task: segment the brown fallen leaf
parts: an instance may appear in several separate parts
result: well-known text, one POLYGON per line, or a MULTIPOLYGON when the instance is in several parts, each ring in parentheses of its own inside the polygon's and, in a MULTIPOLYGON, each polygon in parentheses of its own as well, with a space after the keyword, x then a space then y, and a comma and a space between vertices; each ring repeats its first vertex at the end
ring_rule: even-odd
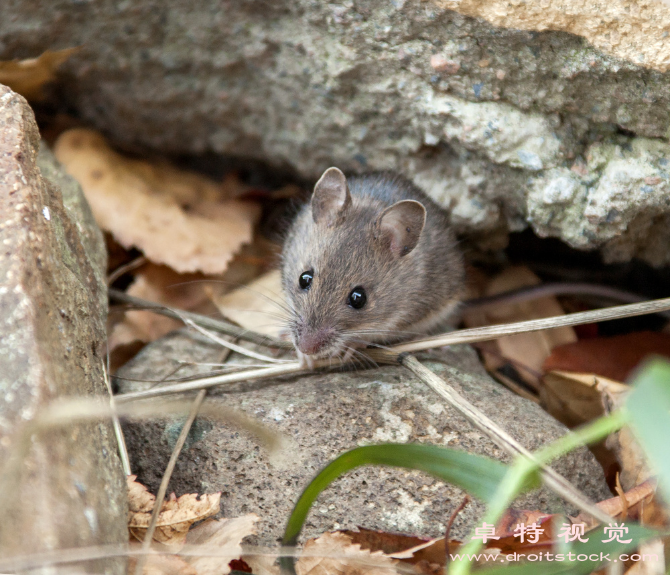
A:
POLYGON ((77 47, 55 51, 46 50, 40 57, 22 60, 0 61, 0 84, 4 84, 30 101, 38 101, 44 97, 43 90, 46 84, 55 80, 57 68, 80 49, 77 47))
POLYGON ((644 331, 610 337, 601 337, 583 340, 558 346, 553 349, 551 355, 547 357, 544 363, 544 369, 548 371, 555 370, 592 373, 615 380, 622 381, 628 379, 631 373, 642 360, 649 355, 653 354, 670 357, 670 334, 659 332, 644 331))
POLYGON ((260 518, 254 514, 249 514, 244 516, 230 519, 217 520, 209 519, 189 531, 186 537, 186 543, 190 546, 199 546, 199 551, 206 553, 209 548, 217 555, 196 557, 190 557, 186 560, 196 570, 198 575, 227 575, 231 571, 229 564, 232 560, 240 558, 242 551, 241 543, 244 538, 255 533, 255 524, 260 518))
POLYGON ((166 264, 178 272, 222 273, 241 246, 251 240, 254 226, 260 214, 260 207, 255 203, 222 199, 224 188, 204 177, 170 167, 127 158, 112 150, 103 137, 95 131, 86 129, 74 129, 61 134, 54 147, 55 155, 69 173, 79 181, 99 225, 112 233, 116 240, 125 247, 137 247, 152 261, 166 264))
MULTIPOLYGON (((500 539, 490 539, 485 546, 489 552, 498 552, 504 554, 517 552, 527 554, 555 548, 563 523, 584 524, 586 533, 600 525, 589 516, 580 514, 575 517, 568 517, 558 514, 550 514, 537 510, 519 510, 509 509, 496 525, 495 534, 500 539), (537 542, 532 534, 526 534, 524 542, 519 535, 518 525, 529 527, 533 524, 543 532, 538 532, 537 542)), ((374 555, 381 553, 388 558, 412 565, 418 573, 436 575, 443 573, 446 556, 445 538, 426 539, 398 534, 374 531, 359 528, 358 531, 346 531, 336 532, 347 536, 349 544, 358 546, 374 555)), ((612 517, 613 521, 635 521, 645 525, 660 527, 668 524, 668 516, 661 503, 656 501, 656 482, 650 479, 619 496, 596 503, 598 507, 612 517)), ((458 553, 462 542, 455 540, 449 540, 449 554, 458 553)), ((345 540, 340 539, 337 544, 344 549, 348 548, 345 540)), ((261 575, 277 575, 266 570, 261 575)), ((482 559, 482 564, 488 563, 482 559)))
POLYGON ((575 373, 557 370, 546 373, 542 379, 544 384, 540 390, 542 405, 545 410, 568 427, 574 427, 595 419, 603 415, 608 404, 615 403, 620 404, 630 388, 626 384, 590 373, 575 373))
POLYGON ((409 556, 405 551, 433 542, 434 540, 407 535, 373 530, 358 527, 356 531, 352 530, 343 530, 339 532, 346 534, 350 539, 352 543, 360 545, 362 550, 381 551, 387 555, 397 558, 409 556))
MULTIPOLYGON (((540 396, 545 410, 568 427, 575 427, 609 413, 622 405, 629 390, 629 385, 590 373, 575 373, 560 371, 551 371, 543 376, 543 384, 540 396)), ((606 478, 610 484, 618 470, 621 484, 626 491, 648 479, 652 474, 645 456, 629 429, 624 428, 610 435, 605 441, 591 447, 606 473, 606 478)))
MULTIPOLYGON (((164 501, 158 518, 156 530, 153 537, 154 541, 170 546, 181 546, 185 543, 188 531, 193 523, 207 518, 218 513, 220 509, 220 493, 206 495, 186 494, 178 498, 173 493, 164 501)), ((131 475, 127 477, 129 506, 128 519, 129 532, 138 540, 142 541, 150 520, 152 510, 155 503, 155 497, 142 485, 135 481, 136 477, 131 475)))
POLYGON ((630 489, 634 486, 645 481, 652 476, 652 471, 649 466, 647 459, 629 428, 625 427, 624 428, 608 437, 605 442, 605 446, 613 452, 621 468, 620 477, 620 482, 624 489, 630 489))
POLYGON ((285 329, 288 317, 281 287, 281 275, 279 270, 274 270, 263 275, 247 285, 219 296, 213 288, 208 291, 210 297, 215 305, 224 316, 233 320, 243 327, 267 335, 279 337, 285 329))
MULTIPOLYGON (((359 527, 357 531, 344 531, 354 544, 360 544, 362 549, 373 551, 381 551, 390 558, 398 560, 402 563, 413 565, 417 573, 440 575, 443 571, 446 554, 445 538, 427 539, 407 535, 370 530, 359 527)), ((452 549, 457 548, 461 543, 453 539, 450 543, 452 549)))
POLYGON ((281 575, 281 569, 277 563, 277 559, 274 557, 258 554, 260 555, 242 555, 241 559, 247 563, 251 569, 251 572, 255 575, 281 575))
MULTIPOLYGON (((173 555, 149 555, 146 559, 142 571, 142 575, 200 575, 195 569, 180 557, 173 555)), ((137 562, 137 558, 131 556, 128 563, 128 573, 135 573, 137 562)), ((138 544, 131 547, 140 547, 138 544)))
MULTIPOLYGON (((535 390, 540 386, 539 376, 542 372, 542 365, 555 346, 576 341, 577 337, 571 326, 538 332, 517 334, 500 338, 486 346, 482 346, 484 359, 487 369, 495 373, 508 364, 515 368, 519 376, 535 390)), ((557 299, 552 296, 535 300, 510 304, 493 304, 483 309, 468 311, 464 314, 464 321, 467 327, 475 327, 543 318, 560 315, 564 313, 557 299)), ((541 280, 526 267, 519 266, 509 268, 491 280, 482 295, 489 296, 525 287, 539 284, 541 280)))
MULTIPOLYGON (((626 519, 640 522, 646 525, 654 525, 659 526, 663 524, 661 517, 667 517, 666 513, 659 515, 656 511, 662 509, 656 501, 656 480, 648 479, 624 493, 625 502, 620 495, 597 503, 598 507, 614 519, 626 519), (653 507, 654 513, 649 512, 653 507)), ((573 523, 585 523, 590 527, 596 524, 588 514, 580 514, 573 519, 573 523)))
POLYGON ((397 562, 380 551, 373 552, 362 549, 359 544, 353 544, 346 534, 339 532, 328 532, 315 539, 308 540, 303 548, 303 553, 296 564, 296 571, 298 575, 331 575, 335 573, 342 575, 389 575, 398 573, 396 568, 397 562))
MULTIPOLYGON (((147 264, 136 274, 133 282, 126 291, 129 295, 183 310, 204 312, 210 310, 202 307, 209 301, 206 292, 206 276, 199 274, 179 274, 166 266, 147 264)), ((147 343, 153 341, 174 330, 183 327, 183 322, 147 311, 137 311, 129 310, 122 315, 110 314, 110 319, 113 323, 109 327, 108 349, 111 351, 122 345, 137 341, 147 343)))

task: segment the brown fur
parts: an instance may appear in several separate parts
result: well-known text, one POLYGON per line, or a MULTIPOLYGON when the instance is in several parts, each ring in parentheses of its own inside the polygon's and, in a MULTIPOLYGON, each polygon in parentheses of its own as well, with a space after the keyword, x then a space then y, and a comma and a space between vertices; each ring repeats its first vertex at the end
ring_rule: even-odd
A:
POLYGON ((388 174, 374 174, 347 179, 352 201, 334 225, 315 224, 310 203, 303 207, 290 228, 283 250, 282 263, 282 282, 289 306, 294 313, 289 325, 295 346, 318 331, 325 342, 315 357, 336 356, 348 347, 360 347, 363 342, 387 343, 400 340, 413 333, 426 333, 445 319, 463 297, 464 269, 462 258, 444 212, 419 189, 403 178, 388 174), (383 242, 376 224, 383 210, 401 200, 416 200, 426 208, 426 222, 415 248, 400 257, 391 250, 388 242, 383 242), (363 286, 367 294, 367 304, 361 309, 355 309, 347 304, 349 293, 355 286, 363 286), (311 268, 315 275, 309 290, 302 290, 298 282, 300 275, 311 268))

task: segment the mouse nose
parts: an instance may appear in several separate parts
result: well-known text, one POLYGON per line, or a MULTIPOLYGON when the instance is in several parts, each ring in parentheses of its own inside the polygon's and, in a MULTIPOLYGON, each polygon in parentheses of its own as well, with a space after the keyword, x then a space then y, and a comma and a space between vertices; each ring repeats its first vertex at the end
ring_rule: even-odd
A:
POLYGON ((300 335, 297 348, 305 355, 313 355, 318 353, 328 345, 332 335, 332 330, 329 328, 322 328, 314 330, 306 330, 300 335))

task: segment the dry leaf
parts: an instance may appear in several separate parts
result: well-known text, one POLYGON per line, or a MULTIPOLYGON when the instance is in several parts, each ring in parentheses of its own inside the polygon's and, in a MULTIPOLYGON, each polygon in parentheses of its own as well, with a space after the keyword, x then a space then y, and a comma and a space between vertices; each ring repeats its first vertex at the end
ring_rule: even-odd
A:
MULTIPOLYGON (((622 405, 630 388, 626 384, 590 373, 576 373, 557 371, 552 371, 543 376, 544 385, 541 390, 542 405, 545 410, 568 427, 575 427, 609 413, 622 405)), ((620 480, 624 489, 630 489, 646 480, 652 473, 648 466, 646 458, 628 428, 624 428, 610 436, 603 442, 596 444, 591 447, 605 471, 608 482, 612 481, 615 473, 620 470, 620 480)))
POLYGON ((165 166, 129 159, 112 150, 101 135, 94 131, 85 129, 74 129, 63 133, 58 139, 54 148, 55 155, 69 173, 79 181, 100 227, 111 232, 119 243, 125 247, 138 247, 152 261, 166 264, 180 272, 202 271, 208 273, 221 273, 241 246, 251 240, 254 226, 260 212, 258 204, 233 200, 222 201, 223 188, 204 177, 165 166))
MULTIPOLYGON (((534 388, 539 388, 538 375, 542 373, 542 366, 554 347, 562 344, 574 342, 577 338, 574 331, 570 326, 537 332, 517 334, 500 338, 490 344, 494 348, 482 347, 486 350, 495 350, 494 354, 483 351, 483 356, 488 369, 494 372, 511 361, 522 379, 534 388)), ((467 327, 475 327, 551 317, 564 314, 563 310, 555 297, 551 296, 535 300, 511 304, 495 304, 479 310, 465 311, 464 320, 467 327)), ((525 287, 539 284, 541 280, 527 268, 519 266, 507 269, 490 282, 483 295, 489 296, 525 287)))
POLYGON ((335 573, 342 575, 389 575, 398 573, 395 567, 397 562, 379 551, 373 552, 362 549, 360 545, 352 543, 351 538, 340 532, 330 532, 322 535, 318 538, 307 541, 303 548, 303 553, 296 564, 297 575, 331 575, 335 573))
POLYGON ((422 548, 434 542, 434 540, 401 534, 385 532, 358 527, 358 531, 346 530, 338 531, 345 534, 350 538, 351 543, 360 545, 362 550, 381 551, 387 555, 397 558, 403 558, 410 557, 411 553, 406 552, 411 549, 422 548))
MULTIPOLYGON (((167 267, 148 263, 136 274, 133 283, 126 289, 129 295, 187 311, 202 311, 201 306, 207 302, 205 275, 199 274, 179 274, 167 267)), ((112 314, 113 319, 117 320, 110 328, 108 347, 110 351, 122 345, 137 341, 148 343, 184 325, 181 321, 170 318, 148 311, 127 311, 121 316, 112 314)))
POLYGON ((54 80, 57 68, 79 49, 75 47, 57 51, 46 51, 37 58, 8 61, 0 61, 0 84, 4 84, 31 101, 37 101, 43 98, 43 89, 46 84, 54 80))
MULTIPOLYGON (((154 535, 154 540, 165 545, 184 545, 188 531, 193 523, 207 518, 219 512, 221 493, 207 495, 185 494, 178 498, 173 494, 163 503, 154 535)), ((131 475, 127 478, 128 486, 129 508, 128 523, 131 534, 141 541, 149 524, 152 510, 155 502, 155 497, 142 485, 135 481, 136 477, 131 475)))
POLYGON ((279 337, 285 329, 288 316, 285 310, 286 304, 283 297, 281 285, 281 275, 279 269, 269 272, 247 285, 223 295, 217 295, 214 290, 209 291, 212 301, 224 316, 236 322, 243 327, 267 335, 279 337))
POLYGON ((627 379, 635 368, 646 357, 653 354, 670 357, 670 334, 659 332, 644 331, 609 337, 602 337, 577 341, 556 347, 543 364, 546 371, 557 370, 594 373, 614 380, 623 381, 627 379))
POLYGON ((496 527, 496 533, 501 539, 488 541, 487 546, 497 548, 506 554, 521 551, 528 552, 552 547, 554 543, 554 525, 557 518, 562 522, 567 522, 566 518, 557 514, 549 514, 539 511, 519 510, 509 509, 505 513, 496 527), (539 535, 537 543, 531 543, 526 540, 522 543, 520 537, 515 537, 514 533, 518 525, 529 526, 535 524, 544 531, 539 535))
MULTIPOLYGON (((360 544, 362 549, 373 551, 381 551, 390 558, 399 560, 404 563, 418 565, 421 572, 441 572, 446 555, 445 538, 429 539, 406 535, 370 530, 359 527, 357 531, 341 531, 349 536, 353 544, 360 544)), ((460 542, 452 540, 450 545, 459 546, 460 542)))
POLYGON ((628 489, 646 480, 654 474, 648 464, 647 459, 629 428, 625 427, 624 428, 608 437, 605 442, 606 447, 613 452, 621 468, 620 477, 620 482, 624 489, 628 489))
MULTIPOLYGON (((649 479, 629 490, 624 493, 625 503, 619 495, 596 504, 602 511, 616 519, 626 519, 640 522, 646 525, 663 525, 656 510, 661 508, 656 504, 656 480, 649 479), (656 508, 652 517, 649 513, 650 508, 656 508), (624 518, 624 509, 627 514, 624 518)), ((590 527, 597 524, 590 515, 581 513, 573 519, 573 523, 584 523, 590 527)))
MULTIPOLYGON (((194 568, 181 558, 175 555, 150 555, 146 558, 141 575, 200 575, 194 568)), ((128 566, 128 573, 135 573, 137 558, 130 556, 128 566)))
POLYGON ((252 571, 253 575, 281 575, 281 571, 276 558, 266 555, 257 555, 244 555, 240 558, 248 564, 252 571))
MULTIPOLYGON (((544 385, 541 392, 542 403, 545 410, 568 427, 574 427, 593 420, 614 410, 622 405, 629 390, 628 385, 591 373, 574 373, 558 371, 552 371, 543 376, 544 385)), ((627 427, 609 436, 604 442, 591 446, 604 469, 609 482, 617 470, 616 462, 620 470, 620 480, 624 489, 630 489, 646 480, 652 473, 643 452, 627 427)))
MULTIPOLYGON (((447 555, 444 538, 434 539, 422 539, 417 537, 367 530, 360 527, 358 531, 342 531, 326 533, 317 539, 308 541, 296 566, 298 575, 369 573, 394 573, 404 571, 394 560, 411 565, 418 574, 439 575, 443 572, 447 555), (372 567, 347 561, 344 557, 359 557, 367 561, 382 558, 386 561, 372 567), (316 557, 306 557, 311 553, 316 557)), ((564 523, 584 523, 586 533, 600 524, 590 516, 581 514, 571 518, 560 514, 550 514, 537 510, 517 510, 511 509, 506 511, 496 527, 495 533, 500 539, 491 539, 486 544, 486 553, 493 554, 520 552, 525 554, 555 549, 558 541, 553 531, 564 523), (544 532, 538 534, 538 543, 531 543, 514 535, 518 525, 530 526, 534 523, 544 532)), ((650 479, 619 496, 595 504, 615 521, 631 520, 646 525, 659 527, 667 524, 668 517, 661 503, 656 501, 656 482, 650 479)), ((265 564, 257 571, 252 571, 257 575, 278 575, 279 571, 274 566, 265 564)), ((448 553, 458 553, 462 543, 456 540, 449 540, 448 553)), ((491 563, 481 558, 480 565, 491 563)), ((244 559, 251 565, 254 557, 244 559)))
POLYGON ((129 511, 134 512, 151 513, 152 510, 155 503, 155 496, 149 492, 144 485, 136 481, 137 476, 133 475, 128 475, 127 480, 128 497, 129 505, 129 511))
POLYGON ((605 406, 615 404, 619 405, 629 390, 628 385, 590 373, 574 373, 562 371, 551 371, 543 376, 544 385, 541 389, 541 396, 544 409, 568 427, 574 427, 602 416, 605 412, 605 406))
POLYGON ((217 556, 188 557, 188 561, 195 569, 199 575, 227 575, 230 571, 229 562, 241 556, 242 550, 241 543, 244 538, 255 533, 254 525, 260 518, 254 514, 249 514, 244 516, 230 519, 216 520, 210 519, 189 531, 186 540, 187 545, 201 545, 201 551, 206 552, 208 548, 216 552, 217 556))

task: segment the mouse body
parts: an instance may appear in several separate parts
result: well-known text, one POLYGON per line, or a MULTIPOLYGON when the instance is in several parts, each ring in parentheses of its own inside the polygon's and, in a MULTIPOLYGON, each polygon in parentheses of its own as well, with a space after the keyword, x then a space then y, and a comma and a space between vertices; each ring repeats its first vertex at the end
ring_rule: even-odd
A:
POLYGON ((343 355, 348 357, 354 350, 372 343, 390 343, 429 332, 445 322, 464 296, 465 276, 463 259, 444 211, 411 182, 397 175, 381 173, 346 178, 338 168, 329 168, 315 186, 311 201, 300 210, 288 231, 282 254, 282 284, 290 314, 289 329, 294 345, 302 361, 309 364, 315 359, 343 355))

